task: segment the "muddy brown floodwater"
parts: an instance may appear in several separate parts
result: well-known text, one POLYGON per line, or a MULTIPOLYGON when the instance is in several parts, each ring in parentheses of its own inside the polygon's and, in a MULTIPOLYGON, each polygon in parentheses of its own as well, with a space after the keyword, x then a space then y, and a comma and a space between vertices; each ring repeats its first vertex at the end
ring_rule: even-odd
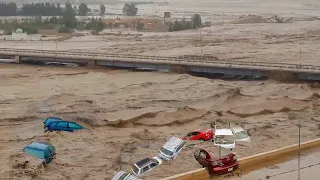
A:
MULTIPOLYGON (((252 144, 237 146, 237 152, 241 157, 274 149, 297 142, 297 129, 296 122, 299 117, 302 121, 302 140, 306 141, 320 136, 320 105, 319 94, 320 90, 317 85, 305 84, 282 83, 274 81, 226 81, 195 77, 189 75, 154 72, 135 72, 120 70, 73 68, 46 66, 7 65, 0 64, 0 179, 45 179, 49 180, 58 179, 110 179, 118 169, 129 170, 131 164, 145 157, 151 157, 157 154, 160 146, 171 136, 183 137, 188 132, 198 128, 207 129, 214 121, 225 122, 230 121, 242 124, 248 131, 252 138, 252 144), (57 158, 44 170, 40 167, 30 168, 17 165, 22 148, 30 142, 44 140, 53 144, 57 150, 57 158), (78 122, 89 129, 72 133, 64 132, 54 132, 44 133, 42 121, 49 116, 56 116, 78 122)), ((193 153, 198 147, 208 148, 212 147, 212 142, 197 143, 189 141, 187 148, 180 154, 176 160, 169 163, 165 163, 147 175, 145 179, 157 179, 199 168, 199 164, 193 159, 193 153)))

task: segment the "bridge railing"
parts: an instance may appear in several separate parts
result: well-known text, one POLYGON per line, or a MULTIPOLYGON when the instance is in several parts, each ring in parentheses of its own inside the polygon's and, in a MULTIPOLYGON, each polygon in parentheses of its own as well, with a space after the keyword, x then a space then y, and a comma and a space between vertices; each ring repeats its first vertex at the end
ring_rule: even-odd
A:
POLYGON ((218 65, 232 67, 248 67, 259 68, 278 69, 305 70, 320 71, 320 66, 304 64, 277 63, 255 62, 242 61, 238 61, 218 60, 214 58, 210 59, 211 58, 206 57, 202 59, 198 57, 198 58, 167 57, 153 56, 132 55, 120 54, 106 54, 97 52, 81 51, 66 51, 44 50, 20 49, 0 48, 0 52, 6 53, 10 53, 13 55, 18 55, 27 53, 29 55, 35 54, 39 54, 57 56, 61 55, 66 56, 75 56, 88 57, 91 59, 95 59, 99 60, 101 58, 106 58, 115 60, 120 59, 118 60, 137 61, 142 60, 155 61, 160 62, 158 61, 166 62, 184 64, 197 64, 210 66, 211 65, 217 66, 218 65))

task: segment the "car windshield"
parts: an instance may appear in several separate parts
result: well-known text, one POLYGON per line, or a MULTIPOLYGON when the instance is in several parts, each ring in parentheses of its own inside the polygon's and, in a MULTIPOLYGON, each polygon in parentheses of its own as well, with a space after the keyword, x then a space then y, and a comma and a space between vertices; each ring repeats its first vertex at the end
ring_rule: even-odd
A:
POLYGON ((160 151, 164 154, 170 156, 174 155, 172 154, 174 153, 170 151, 163 147, 161 147, 160 151))
POLYGON ((120 180, 124 180, 124 178, 126 178, 129 173, 125 173, 118 179, 120 180))
POLYGON ((218 144, 233 144, 234 142, 234 136, 232 135, 217 135, 219 136, 215 136, 215 143, 218 144))
POLYGON ((235 133, 235 138, 238 139, 243 139, 248 137, 248 134, 246 132, 243 131, 235 133))
POLYGON ((51 122, 58 121, 60 121, 60 119, 54 118, 47 118, 44 122, 45 125, 47 125, 51 122))
POLYGON ((137 174, 139 173, 139 169, 134 165, 132 165, 132 171, 137 174))
POLYGON ((44 159, 45 155, 44 151, 42 150, 31 148, 27 147, 23 149, 24 152, 40 159, 44 159))

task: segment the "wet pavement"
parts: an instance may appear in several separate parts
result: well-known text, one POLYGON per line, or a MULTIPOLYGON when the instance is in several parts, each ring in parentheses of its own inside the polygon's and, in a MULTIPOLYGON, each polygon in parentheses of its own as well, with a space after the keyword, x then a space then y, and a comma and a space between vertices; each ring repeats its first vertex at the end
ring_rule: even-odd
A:
MULTIPOLYGON (((242 175, 238 177, 233 177, 229 179, 234 180, 263 180, 267 179, 274 180, 298 180, 298 158, 292 160, 282 163, 266 166, 264 168, 254 171, 247 173, 249 174, 242 175)), ((301 170, 300 171, 300 180, 320 180, 320 147, 308 152, 304 152, 301 154, 300 163, 301 170)))

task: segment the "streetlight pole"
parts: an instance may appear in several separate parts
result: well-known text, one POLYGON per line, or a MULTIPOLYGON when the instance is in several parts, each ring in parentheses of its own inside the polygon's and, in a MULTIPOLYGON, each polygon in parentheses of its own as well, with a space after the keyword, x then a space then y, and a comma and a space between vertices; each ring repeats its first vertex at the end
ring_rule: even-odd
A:
MULTIPOLYGON (((298 145, 299 143, 298 152, 298 180, 300 180, 300 164, 301 148, 301 114, 298 118, 298 137, 299 135, 298 140, 298 145)), ((299 50, 300 52, 300 63, 301 61, 301 49, 299 50)))
POLYGON ((298 142, 299 140, 298 156, 298 180, 300 180, 300 163, 301 149, 301 141, 300 134, 301 136, 301 131, 300 116, 298 119, 298 126, 299 130, 298 131, 299 136, 298 140, 299 138, 298 142))

